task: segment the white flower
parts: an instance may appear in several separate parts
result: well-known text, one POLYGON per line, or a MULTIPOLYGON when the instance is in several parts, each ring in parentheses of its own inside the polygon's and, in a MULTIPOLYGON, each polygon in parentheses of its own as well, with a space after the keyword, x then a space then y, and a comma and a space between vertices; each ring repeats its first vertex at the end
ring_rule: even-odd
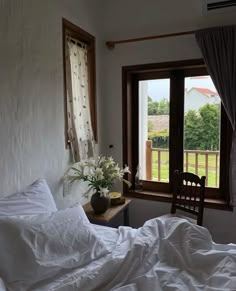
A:
POLYGON ((94 176, 97 181, 100 181, 104 179, 103 170, 100 168, 96 168, 94 172, 94 176))
POLYGON ((96 160, 92 158, 89 158, 86 162, 87 166, 90 167, 95 167, 96 165, 96 160))
POLYGON ((131 173, 128 166, 126 164, 125 167, 123 170, 124 173, 128 173, 131 174, 131 173))
POLYGON ((114 165, 114 159, 112 157, 108 157, 106 160, 106 167, 109 167, 114 165))
POLYGON ((100 196, 105 196, 106 197, 109 192, 110 191, 106 188, 99 187, 100 190, 98 191, 100 194, 100 196))
POLYGON ((114 168, 114 171, 118 173, 120 172, 120 169, 117 163, 114 168))
POLYGON ((111 163, 115 162, 113 161, 115 160, 111 157, 108 157, 107 161, 111 163))
POLYGON ((114 175, 119 179, 122 179, 124 174, 122 173, 124 172, 120 171, 114 175))
POLYGON ((100 156, 96 158, 91 158, 83 160, 78 163, 74 164, 68 171, 66 177, 69 181, 74 182, 77 180, 87 181, 89 186, 96 191, 98 191, 103 195, 107 194, 111 188, 115 180, 122 180, 129 185, 129 182, 123 179, 124 173, 130 173, 128 166, 126 165, 124 169, 120 169, 119 165, 115 163, 114 159, 111 157, 100 156), (69 175, 69 170, 74 170, 73 175, 69 175))
POLYGON ((98 160, 100 164, 104 162, 106 160, 105 157, 101 156, 100 157, 99 155, 98 160))
POLYGON ((84 168, 84 171, 83 172, 85 175, 92 176, 94 175, 94 167, 89 167, 87 164, 84 168))

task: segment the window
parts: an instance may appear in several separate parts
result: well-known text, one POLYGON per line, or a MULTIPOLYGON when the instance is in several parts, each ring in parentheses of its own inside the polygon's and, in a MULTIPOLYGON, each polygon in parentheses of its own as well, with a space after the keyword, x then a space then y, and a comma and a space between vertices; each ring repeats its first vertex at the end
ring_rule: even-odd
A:
POLYGON ((96 111, 96 87, 95 70, 96 72, 95 65, 95 37, 75 25, 64 19, 63 19, 62 23, 63 37, 63 52, 64 74, 64 97, 65 119, 65 134, 66 146, 70 145, 69 144, 68 130, 67 107, 67 94, 68 90, 67 85, 68 84, 67 80, 69 77, 67 73, 66 64, 66 48, 67 38, 71 38, 71 39, 79 42, 83 45, 86 46, 87 52, 88 79, 89 102, 90 104, 91 121, 93 132, 94 139, 97 141, 97 134, 96 111))
POLYGON ((133 186, 130 190, 125 187, 123 192, 139 197, 153 197, 158 193, 171 193, 173 186, 173 174, 175 169, 196 173, 200 176, 206 175, 206 194, 208 198, 224 199, 228 202, 228 191, 229 157, 232 133, 230 125, 219 96, 214 86, 202 60, 123 67, 123 161, 131 167, 131 174, 129 178, 133 186), (135 189, 135 176, 137 167, 139 170, 139 177, 142 182, 142 190, 135 189))

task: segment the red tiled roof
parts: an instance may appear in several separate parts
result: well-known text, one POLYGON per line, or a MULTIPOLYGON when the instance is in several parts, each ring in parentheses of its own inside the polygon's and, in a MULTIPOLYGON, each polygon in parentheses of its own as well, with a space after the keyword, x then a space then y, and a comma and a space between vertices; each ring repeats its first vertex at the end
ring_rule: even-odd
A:
POLYGON ((200 88, 194 87, 191 89, 194 89, 204 94, 210 95, 214 95, 218 96, 218 93, 206 88, 200 88))

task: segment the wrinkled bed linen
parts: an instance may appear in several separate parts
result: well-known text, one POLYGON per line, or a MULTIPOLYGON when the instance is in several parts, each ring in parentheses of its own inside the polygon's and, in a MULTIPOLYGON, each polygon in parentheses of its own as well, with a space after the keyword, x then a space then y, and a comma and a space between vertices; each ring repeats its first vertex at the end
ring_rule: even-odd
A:
POLYGON ((90 263, 82 268, 77 269, 73 269, 66 273, 43 282, 36 286, 32 286, 32 290, 46 291, 51 290, 65 291, 80 290, 87 291, 91 290, 102 291, 110 290, 123 291, 162 290, 166 291, 189 290, 223 291, 236 290, 236 245, 231 244, 227 245, 214 244, 207 229, 194 225, 183 219, 176 218, 160 219, 156 218, 148 221, 140 229, 134 229, 127 227, 121 227, 117 230, 109 228, 99 227, 95 227, 97 234, 102 237, 112 252, 90 263))
POLYGON ((1 232, 0 237, 0 274, 9 290, 24 291, 31 289, 34 285, 58 275, 77 268, 81 268, 94 260, 107 254, 109 251, 101 238, 96 233, 92 225, 81 218, 80 214, 81 206, 77 206, 52 213, 29 216, 5 217, 0 219, 0 228, 1 232))
POLYGON ((4 283, 2 279, 0 277, 0 291, 6 291, 6 288, 4 283))

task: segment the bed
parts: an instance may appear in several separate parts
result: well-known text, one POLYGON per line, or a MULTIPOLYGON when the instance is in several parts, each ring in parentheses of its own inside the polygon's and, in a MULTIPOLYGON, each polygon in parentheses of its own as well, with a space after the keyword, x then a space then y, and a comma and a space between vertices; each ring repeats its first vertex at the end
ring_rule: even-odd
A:
MULTIPOLYGON (((182 218, 157 218, 147 221, 142 227, 137 229, 122 226, 117 229, 90 224, 80 205, 59 211, 54 209, 55 205, 41 203, 36 205, 37 214, 29 213, 33 207, 27 207, 27 214, 22 214, 22 209, 15 216, 16 210, 10 216, 10 206, 1 217, 1 198, 0 200, 0 228, 1 232, 0 241, 0 290, 15 290, 19 291, 34 290, 46 291, 51 290, 65 291, 76 290, 114 290, 118 291, 163 290, 236 290, 236 245, 232 244, 225 245, 215 244, 206 228, 195 225, 182 218)), ((33 203, 37 199, 32 199, 33 203)), ((15 200, 14 205, 18 205, 15 200)))

